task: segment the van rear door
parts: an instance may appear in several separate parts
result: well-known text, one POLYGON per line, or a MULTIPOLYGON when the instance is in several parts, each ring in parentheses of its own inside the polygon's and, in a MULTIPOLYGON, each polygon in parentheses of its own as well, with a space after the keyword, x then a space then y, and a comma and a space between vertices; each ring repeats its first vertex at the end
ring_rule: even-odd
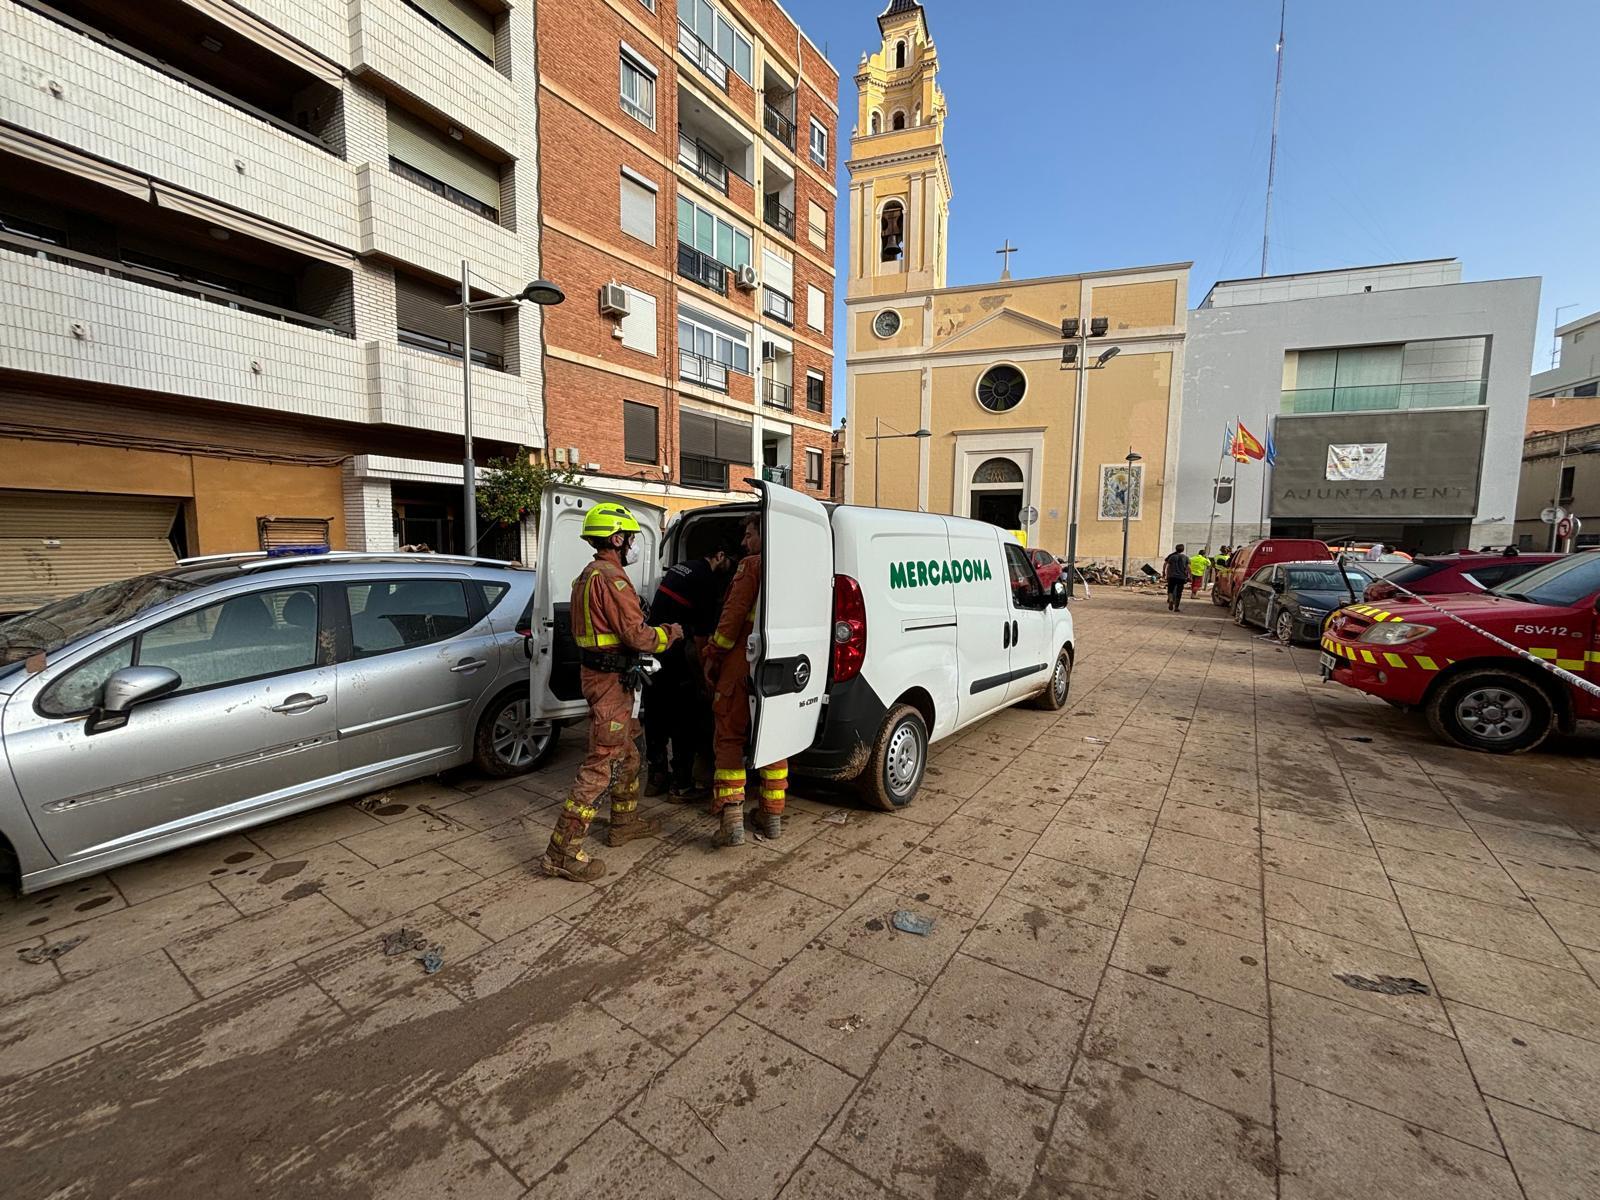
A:
POLYGON ((820 503, 793 489, 752 481, 762 494, 762 571, 759 634, 753 645, 754 708, 751 737, 751 767, 761 767, 793 756, 812 746, 819 725, 829 663, 834 566, 833 535, 828 512, 820 503))
POLYGON ((593 557, 593 549, 581 537, 582 524, 589 510, 599 503, 619 503, 628 508, 640 524, 637 561, 626 569, 642 598, 652 597, 661 574, 660 551, 664 510, 628 497, 571 486, 548 488, 542 496, 533 616, 536 645, 531 667, 531 698, 534 715, 540 719, 562 719, 582 716, 587 710, 579 687, 577 648, 572 639, 570 601, 572 583, 593 557))

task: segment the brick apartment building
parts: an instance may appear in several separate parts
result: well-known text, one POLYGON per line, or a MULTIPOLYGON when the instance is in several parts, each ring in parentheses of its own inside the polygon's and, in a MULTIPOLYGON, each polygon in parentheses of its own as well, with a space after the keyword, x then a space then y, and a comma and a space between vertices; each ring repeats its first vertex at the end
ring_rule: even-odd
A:
POLYGON ((678 511, 749 492, 743 481, 759 462, 764 478, 827 497, 830 454, 838 74, 781 7, 761 0, 537 0, 542 240, 544 273, 567 291, 567 303, 546 313, 547 433, 553 461, 577 467, 588 482, 678 511))
MULTIPOLYGON (((466 258, 484 295, 512 294, 540 275, 533 6, 480 0, 0 0, 0 354, 0 610, 19 608, 192 554, 245 550, 288 541, 381 551, 410 540, 461 549, 461 317, 453 311, 466 258)), ((544 443, 539 309, 474 317, 473 415, 479 461, 544 443)), ((525 554, 521 529, 487 530, 482 553, 525 554)))

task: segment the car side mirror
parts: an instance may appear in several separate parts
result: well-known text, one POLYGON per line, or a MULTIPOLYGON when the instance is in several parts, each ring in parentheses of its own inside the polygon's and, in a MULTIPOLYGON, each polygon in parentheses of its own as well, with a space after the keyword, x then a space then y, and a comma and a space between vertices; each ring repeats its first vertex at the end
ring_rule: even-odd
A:
POLYGON ((1051 586, 1049 597, 1049 605, 1054 608, 1062 608, 1067 607, 1069 599, 1066 583, 1058 579, 1051 586))
POLYGON ((91 711, 85 725, 85 733, 91 735, 126 726, 132 707, 166 696, 181 686, 181 676, 167 667, 135 666, 119 669, 110 675, 102 687, 100 704, 91 711))
POLYGON ((1271 586, 1273 591, 1277 593, 1283 593, 1286 589, 1286 585, 1284 581, 1280 579, 1272 582, 1271 586))

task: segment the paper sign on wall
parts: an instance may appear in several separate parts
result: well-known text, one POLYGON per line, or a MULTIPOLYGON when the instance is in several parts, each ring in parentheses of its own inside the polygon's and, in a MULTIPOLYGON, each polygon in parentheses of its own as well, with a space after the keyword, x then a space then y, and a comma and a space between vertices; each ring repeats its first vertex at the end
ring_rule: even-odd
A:
POLYGON ((1384 443, 1368 444, 1328 444, 1326 479, 1332 481, 1376 481, 1385 479, 1388 444, 1384 443))

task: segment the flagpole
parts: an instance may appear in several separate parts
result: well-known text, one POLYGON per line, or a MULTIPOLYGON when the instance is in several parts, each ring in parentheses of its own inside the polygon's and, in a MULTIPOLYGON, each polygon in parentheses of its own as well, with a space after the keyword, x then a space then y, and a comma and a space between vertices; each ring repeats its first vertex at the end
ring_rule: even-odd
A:
POLYGON ((1220 485, 1220 480, 1223 463, 1227 456, 1232 439, 1225 430, 1224 449, 1219 455, 1219 462, 1213 481, 1212 500, 1206 545, 1208 551, 1212 541, 1217 513, 1217 489, 1220 485))
MULTIPOLYGON (((1274 455, 1269 453, 1264 460, 1265 468, 1261 496, 1258 537, 1268 537, 1266 526, 1267 493, 1270 486, 1274 468, 1273 459, 1274 455)), ((1267 447, 1274 448, 1274 437, 1275 417, 1270 411, 1266 414, 1267 447)))

